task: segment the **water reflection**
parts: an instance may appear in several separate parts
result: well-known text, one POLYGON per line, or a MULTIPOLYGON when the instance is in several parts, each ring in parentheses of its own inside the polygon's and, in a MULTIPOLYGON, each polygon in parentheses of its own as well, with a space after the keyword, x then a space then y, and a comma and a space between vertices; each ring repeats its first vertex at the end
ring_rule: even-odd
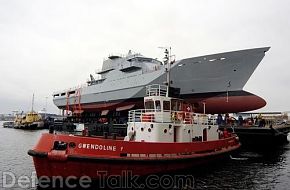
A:
MULTIPOLYGON (((288 189, 290 186, 290 146, 288 143, 287 145, 273 149, 259 151, 261 150, 242 150, 236 154, 232 155, 232 159, 225 161, 220 161, 214 164, 202 166, 203 167, 193 168, 182 171, 171 173, 170 176, 181 175, 190 175, 194 176, 194 181, 193 185, 195 189, 288 189)), ((3 172, 11 172, 18 176, 24 175, 29 176, 33 175, 34 169, 31 157, 27 155, 27 150, 33 147, 42 133, 47 132, 46 130, 38 131, 28 131, 4 128, 0 125, 0 164, 1 174, 3 177, 3 172)), ((27 189, 36 189, 35 184, 30 184, 29 188, 24 188, 27 189)), ((16 185, 8 189, 23 189, 16 184, 16 185)), ((3 188, 3 178, 1 176, 0 184, 2 190, 3 188)))

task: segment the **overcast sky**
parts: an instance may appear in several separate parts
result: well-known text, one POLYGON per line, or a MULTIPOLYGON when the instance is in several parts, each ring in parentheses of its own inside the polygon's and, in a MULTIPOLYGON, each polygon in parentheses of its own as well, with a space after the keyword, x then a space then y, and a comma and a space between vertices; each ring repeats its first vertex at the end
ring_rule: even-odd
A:
POLYGON ((35 93, 35 110, 41 110, 44 106, 47 97, 48 112, 57 112, 57 108, 52 104, 52 92, 85 83, 90 74, 101 68, 103 59, 111 53, 127 53, 130 49, 146 56, 162 58, 163 53, 157 46, 171 46, 178 59, 228 51, 259 47, 272 46, 246 85, 244 89, 262 97, 267 101, 267 106, 261 110, 266 111, 285 111, 290 109, 290 0, 174 0, 170 1, 146 0, 141 1, 133 0, 108 0, 104 1, 88 0, 69 0, 65 1, 57 0, 0 0, 0 113, 9 113, 15 110, 27 110, 31 109, 32 94, 35 93))

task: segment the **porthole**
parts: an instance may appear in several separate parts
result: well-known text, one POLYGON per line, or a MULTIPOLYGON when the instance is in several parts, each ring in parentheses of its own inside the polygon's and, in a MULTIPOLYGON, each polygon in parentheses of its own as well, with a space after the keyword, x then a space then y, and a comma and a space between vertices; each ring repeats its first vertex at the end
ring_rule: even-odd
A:
POLYGON ((151 128, 148 128, 148 132, 151 132, 151 128))
POLYGON ((164 133, 167 133, 167 129, 164 129, 164 133))
POLYGON ((172 125, 169 125, 169 129, 173 128, 172 127, 172 125))
POLYGON ((153 128, 153 124, 150 124, 150 127, 153 128))
POLYGON ((70 148, 75 148, 76 146, 77 145, 73 142, 70 142, 69 145, 70 148))
POLYGON ((188 130, 188 135, 190 132, 190 130, 188 130))
POLYGON ((143 126, 141 129, 142 133, 144 130, 143 126))

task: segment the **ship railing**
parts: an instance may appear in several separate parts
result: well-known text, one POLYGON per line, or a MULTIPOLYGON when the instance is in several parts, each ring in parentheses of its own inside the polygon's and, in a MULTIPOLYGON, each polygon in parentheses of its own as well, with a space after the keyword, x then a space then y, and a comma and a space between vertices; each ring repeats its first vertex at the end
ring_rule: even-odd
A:
POLYGON ((165 85, 155 84, 150 85, 146 86, 146 95, 149 96, 166 96, 167 94, 167 86, 165 85))
POLYGON ((171 118, 173 123, 183 123, 187 124, 204 125, 216 125, 216 117, 212 116, 214 115, 201 114, 192 112, 182 111, 171 111, 171 118))
POLYGON ((199 125, 216 125, 217 123, 217 119, 214 115, 202 114, 198 113, 194 113, 193 116, 193 123, 199 125))
POLYGON ((159 110, 149 109, 140 109, 136 110, 133 110, 129 111, 128 116, 128 122, 147 122, 164 123, 185 124, 206 125, 216 125, 217 123, 216 119, 213 115, 201 114, 191 112, 179 111, 174 111, 166 110, 163 112, 157 111, 159 110))
POLYGON ((171 121, 170 115, 170 111, 166 111, 162 112, 152 109, 139 109, 137 110, 133 110, 129 111, 128 116, 128 122, 154 122, 163 123, 167 122, 167 123, 171 121))

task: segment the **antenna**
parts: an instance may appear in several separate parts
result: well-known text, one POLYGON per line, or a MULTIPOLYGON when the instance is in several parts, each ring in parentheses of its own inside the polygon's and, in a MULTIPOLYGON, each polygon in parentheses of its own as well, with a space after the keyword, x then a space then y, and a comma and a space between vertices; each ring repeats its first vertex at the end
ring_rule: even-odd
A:
POLYGON ((32 103, 32 110, 31 110, 33 113, 34 109, 34 94, 33 92, 32 103))
POLYGON ((167 68, 165 70, 166 74, 166 78, 167 92, 166 96, 168 97, 169 96, 170 82, 171 84, 170 76, 171 60, 171 47, 160 47, 158 48, 165 49, 165 57, 163 58, 164 62, 164 66, 165 65, 167 64, 167 68), (168 50, 169 48, 169 52, 168 50))

